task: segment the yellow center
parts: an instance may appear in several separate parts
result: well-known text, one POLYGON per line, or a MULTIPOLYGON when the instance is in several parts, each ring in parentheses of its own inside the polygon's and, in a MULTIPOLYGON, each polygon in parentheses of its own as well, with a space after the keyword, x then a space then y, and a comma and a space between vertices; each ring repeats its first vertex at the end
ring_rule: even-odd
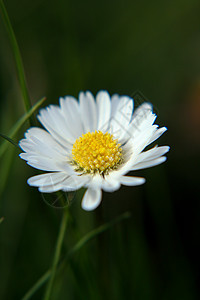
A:
POLYGON ((75 143, 74 143, 72 151, 73 163, 77 166, 77 170, 82 170, 87 173, 92 173, 99 172, 100 174, 107 173, 111 169, 115 169, 121 161, 122 157, 122 149, 120 148, 121 144, 119 144, 117 139, 114 139, 112 134, 106 133, 102 133, 101 131, 95 132, 83 134, 80 138, 76 139, 75 143))

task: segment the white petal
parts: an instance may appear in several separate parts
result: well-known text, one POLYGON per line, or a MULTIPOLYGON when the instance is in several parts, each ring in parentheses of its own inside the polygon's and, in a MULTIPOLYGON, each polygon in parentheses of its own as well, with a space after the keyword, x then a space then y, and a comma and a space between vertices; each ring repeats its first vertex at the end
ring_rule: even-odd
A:
POLYGON ((126 132, 127 132, 129 123, 130 123, 132 117, 133 107, 133 101, 131 98, 123 96, 124 97, 121 97, 114 115, 112 115, 112 118, 110 124, 112 132, 115 136, 122 139, 126 132))
MULTIPOLYGON (((36 138, 40 141, 41 141, 45 142, 43 143, 50 146, 48 147, 51 147, 56 148, 58 152, 64 153, 66 152, 65 148, 59 145, 56 141, 46 130, 36 127, 30 127, 25 133, 25 139, 20 140, 19 144, 21 148, 21 141, 22 142, 24 142, 28 144, 30 143, 35 144, 35 143, 32 138, 36 138)), ((25 152, 27 150, 22 148, 25 152)))
POLYGON ((101 91, 97 94, 96 98, 97 104, 98 120, 97 129, 104 132, 108 130, 110 124, 111 112, 111 103, 109 94, 105 91, 101 91))
POLYGON ((130 125, 128 131, 128 135, 129 133, 130 137, 135 138, 142 133, 148 128, 153 125, 154 122, 156 118, 156 116, 153 112, 152 109, 152 105, 149 103, 144 103, 136 109, 133 115, 133 118, 130 125))
POLYGON ((161 156, 165 154, 169 151, 170 147, 168 146, 163 146, 157 147, 157 146, 147 151, 145 151, 139 154, 135 162, 136 163, 138 163, 142 161, 152 160, 161 156))
POLYGON ((26 139, 22 139, 19 143, 20 147, 25 151, 28 153, 37 154, 42 154, 45 156, 53 158, 64 158, 69 152, 69 150, 65 148, 58 144, 54 138, 47 132, 43 129, 34 127, 31 127, 25 134, 26 139))
POLYGON ((121 184, 128 186, 135 186, 139 185, 144 184, 146 180, 145 179, 145 178, 138 177, 126 176, 122 176, 120 179, 121 184))
POLYGON ((136 164, 130 168, 131 171, 136 170, 152 167, 160 164, 166 161, 167 158, 165 157, 160 157, 152 160, 144 161, 143 161, 137 164, 136 164))
MULTIPOLYGON (((71 140, 72 140, 72 137, 70 133, 69 132, 65 135, 60 127, 59 129, 56 122, 54 119, 54 118, 50 112, 51 111, 47 106, 47 109, 42 109, 39 111, 39 115, 37 117, 40 122, 53 137, 59 144, 66 148, 71 148, 73 143, 71 140)), ((59 117, 56 118, 59 119, 59 117)))
POLYGON ((90 179, 90 180, 88 184, 86 184, 86 187, 96 190, 96 189, 100 189, 102 185, 103 179, 103 178, 100 174, 96 174, 94 175, 86 175, 91 178, 90 179))
POLYGON ((116 111, 114 116, 118 121, 121 125, 128 124, 130 123, 132 117, 133 111, 133 99, 129 97, 125 96, 122 96, 120 99, 119 103, 117 107, 117 111, 116 111))
POLYGON ((153 117, 152 121, 154 118, 155 114, 153 112, 153 108, 152 104, 148 102, 144 102, 144 103, 140 105, 140 106, 135 109, 133 116, 133 121, 136 121, 136 118, 139 124, 144 120, 142 119, 147 119, 151 116, 153 117))
POLYGON ((86 191, 82 200, 82 204, 81 204, 83 209, 87 211, 89 211, 93 210, 98 207, 101 201, 102 193, 101 189, 96 189, 88 188, 86 191))
POLYGON ((19 141, 19 145, 22 150, 29 153, 33 151, 33 143, 29 143, 31 142, 26 139, 22 139, 19 141))
MULTIPOLYGON (((45 171, 61 171, 63 170, 59 167, 57 165, 55 161, 51 159, 43 157, 31 157, 30 155, 30 157, 25 160, 27 160, 27 164, 37 169, 45 171)), ((23 158, 22 154, 21 156, 20 154, 21 158, 23 158)))
POLYGON ((28 179, 27 183, 32 186, 38 186, 36 187, 43 186, 54 185, 58 183, 61 183, 65 178, 70 176, 63 172, 56 172, 54 173, 48 173, 35 176, 32 177, 28 179))
POLYGON ((119 104, 120 100, 120 96, 117 94, 115 94, 111 96, 111 117, 112 119, 115 114, 116 114, 117 108, 119 104))
POLYGON ((19 157, 24 160, 29 161, 34 161, 34 162, 39 160, 37 159, 41 157, 41 155, 39 156, 34 153, 35 154, 28 152, 30 153, 25 153, 23 152, 19 154, 19 157))
MULTIPOLYGON (((146 153, 145 152, 141 152, 147 145, 150 138, 155 130, 156 125, 152 125, 138 136, 134 139, 134 138, 130 139, 122 148, 125 149, 124 159, 124 163, 116 170, 115 169, 112 173, 112 178, 116 178, 121 175, 119 174, 123 175, 127 173, 131 170, 132 170, 136 163, 137 164, 140 160, 140 154, 141 156, 141 160, 143 157, 143 153, 146 153)), ((161 147, 155 148, 155 150, 154 154, 159 156, 164 154, 170 149, 166 146, 164 146, 164 149, 162 146, 161 151, 159 148, 161 147)), ((156 155, 153 159, 157 157, 156 155)), ((151 152, 149 152, 150 156, 151 152)), ((150 159, 152 159, 151 156, 150 159)))
POLYGON ((62 190, 66 192, 73 191, 75 191, 79 189, 89 182, 90 178, 86 175, 87 176, 69 176, 61 182, 60 182, 56 184, 52 184, 47 186, 43 186, 39 188, 40 193, 41 192, 48 193, 54 192, 60 190, 62 190))
POLYGON ((65 191, 74 191, 79 189, 89 183, 91 179, 91 177, 87 175, 84 175, 80 176, 71 176, 66 179, 62 184, 62 190, 65 191))
POLYGON ((60 98, 60 102, 61 110, 64 116, 67 126, 75 138, 77 138, 81 136, 83 132, 83 125, 81 119, 80 108, 77 101, 74 97, 68 96, 64 97, 66 98, 60 98))
POLYGON ((104 180, 102 182, 102 189, 107 192, 113 192, 119 189, 120 187, 120 182, 119 180, 114 178, 114 176, 112 179, 112 176, 106 176, 104 180))
POLYGON ((86 133, 89 131, 95 131, 95 130, 97 127, 97 115, 96 106, 93 95, 89 92, 86 92, 85 95, 82 91, 79 95, 80 108, 83 125, 84 129, 84 133, 86 133))
POLYGON ((68 161, 58 161, 56 164, 60 170, 64 171, 66 174, 70 175, 74 175, 78 176, 79 175, 74 169, 68 161))
MULTIPOLYGON (((29 165, 38 169, 46 171, 62 171, 64 166, 68 163, 67 158, 69 150, 64 148, 56 142, 53 138, 49 133, 42 129, 33 127, 28 130, 25 134, 26 139, 22 139, 19 143, 20 147, 27 153, 22 153, 19 155, 22 159, 26 160, 29 165)), ((69 167, 73 170, 71 166, 69 167)))
POLYGON ((162 128, 157 129, 155 132, 152 136, 148 143, 149 144, 150 144, 156 140, 166 131, 167 131, 167 128, 166 127, 162 127, 162 128))
POLYGON ((56 192, 62 189, 62 187, 60 183, 57 184, 56 184, 45 186, 40 186, 38 189, 39 192, 46 193, 51 193, 56 192))
POLYGON ((59 106, 53 105, 49 105, 51 106, 47 107, 47 112, 49 113, 49 117, 51 117, 51 121, 52 119, 54 123, 54 127, 61 136, 69 141, 69 142, 74 143, 75 139, 71 131, 71 127, 67 125, 66 121, 66 117, 63 115, 62 111, 59 106))
POLYGON ((135 160, 136 155, 140 153, 148 144, 150 139, 155 131, 157 126, 155 125, 151 125, 144 129, 142 130, 136 134, 130 139, 129 140, 127 144, 132 150, 133 157, 135 160))

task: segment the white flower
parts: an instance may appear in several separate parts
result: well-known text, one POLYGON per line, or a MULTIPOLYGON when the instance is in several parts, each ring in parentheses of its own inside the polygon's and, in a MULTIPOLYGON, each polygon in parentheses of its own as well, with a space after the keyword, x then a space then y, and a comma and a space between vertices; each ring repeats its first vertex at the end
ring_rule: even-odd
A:
POLYGON ((169 146, 155 147, 149 150, 143 152, 144 148, 160 137, 167 129, 166 127, 158 128, 158 125, 153 125, 156 117, 152 110, 152 105, 149 103, 145 103, 140 106, 133 112, 133 100, 127 96, 120 96, 116 94, 111 97, 106 91, 100 91, 96 97, 96 101, 90 92, 85 93, 81 92, 79 96, 79 101, 69 95, 64 98, 60 98, 60 106, 52 105, 44 109, 40 110, 38 117, 39 120, 46 130, 35 127, 30 128, 25 134, 25 138, 19 142, 20 147, 26 153, 21 153, 20 157, 25 160, 31 166, 40 170, 49 172, 44 174, 35 176, 28 179, 28 184, 32 186, 36 186, 40 192, 47 193, 54 192, 59 190, 68 191, 74 191, 83 187, 87 188, 82 201, 82 208, 86 210, 93 210, 100 204, 102 196, 102 190, 112 192, 120 188, 121 184, 129 186, 134 186, 143 184, 146 179, 138 177, 126 176, 124 175, 130 171, 151 167, 160 164, 166 160, 165 153, 169 151, 169 146))

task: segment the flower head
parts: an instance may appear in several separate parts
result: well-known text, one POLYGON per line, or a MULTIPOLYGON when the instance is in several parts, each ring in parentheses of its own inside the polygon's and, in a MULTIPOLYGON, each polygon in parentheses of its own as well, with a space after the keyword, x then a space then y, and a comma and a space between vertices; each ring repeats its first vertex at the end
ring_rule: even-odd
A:
POLYGON ((28 178, 29 185, 38 187, 40 192, 49 193, 61 190, 66 191, 74 191, 83 187, 87 188, 82 201, 82 208, 86 210, 93 210, 100 204, 102 196, 102 190, 112 192, 118 189, 121 184, 131 186, 140 185, 144 183, 146 179, 138 177, 126 176, 124 175, 130 171, 151 167, 160 164, 166 160, 165 153, 169 151, 169 146, 156 147, 156 146, 149 150, 143 151, 146 147, 160 137, 167 129, 166 127, 159 128, 154 123, 156 116, 153 112, 151 103, 145 102, 134 111, 133 106, 133 100, 127 96, 120 96, 115 94, 111 97, 106 91, 100 91, 96 97, 96 101, 90 92, 85 93, 81 92, 79 96, 79 101, 69 95, 64 98, 60 98, 60 106, 52 105, 44 109, 41 109, 39 113, 38 118, 45 129, 34 127, 30 128, 25 134, 25 138, 18 143, 24 152, 20 154, 21 158, 27 161, 29 165, 40 170, 47 171, 46 173, 28 178))

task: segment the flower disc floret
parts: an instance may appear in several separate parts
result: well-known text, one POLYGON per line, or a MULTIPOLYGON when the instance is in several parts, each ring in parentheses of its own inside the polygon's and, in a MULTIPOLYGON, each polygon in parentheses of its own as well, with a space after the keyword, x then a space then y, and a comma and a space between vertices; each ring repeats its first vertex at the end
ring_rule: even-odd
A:
POLYGON ((119 144, 117 139, 114 139, 112 134, 107 133, 103 133, 100 131, 93 132, 89 132, 84 134, 75 141, 72 151, 73 163, 77 166, 77 170, 83 170, 87 173, 93 173, 97 172, 102 174, 107 172, 112 169, 115 169, 120 163, 122 159, 122 149, 120 148, 121 144, 119 144))

